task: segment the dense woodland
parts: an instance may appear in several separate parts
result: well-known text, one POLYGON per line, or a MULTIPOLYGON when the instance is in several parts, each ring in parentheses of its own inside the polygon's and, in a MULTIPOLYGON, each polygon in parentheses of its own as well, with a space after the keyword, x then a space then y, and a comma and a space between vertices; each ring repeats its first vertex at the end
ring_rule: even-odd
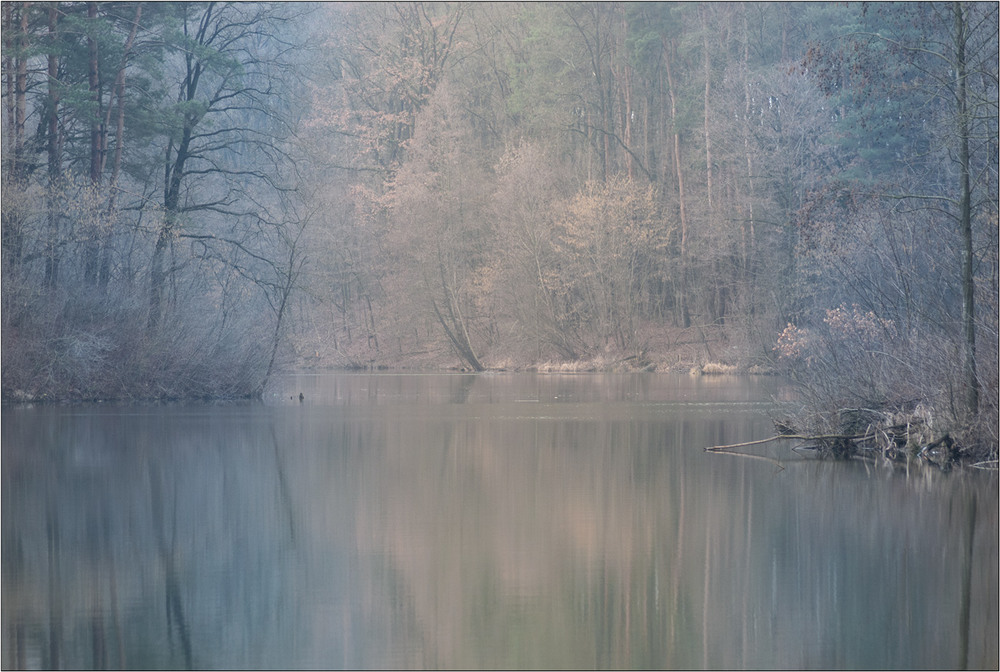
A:
POLYGON ((998 373, 998 8, 996 3, 257 3, 7 2, 3 4, 2 388, 4 400, 258 395, 276 370, 306 366, 684 370, 694 365, 783 373, 799 380, 812 409, 891 409, 918 415, 996 457, 998 373))

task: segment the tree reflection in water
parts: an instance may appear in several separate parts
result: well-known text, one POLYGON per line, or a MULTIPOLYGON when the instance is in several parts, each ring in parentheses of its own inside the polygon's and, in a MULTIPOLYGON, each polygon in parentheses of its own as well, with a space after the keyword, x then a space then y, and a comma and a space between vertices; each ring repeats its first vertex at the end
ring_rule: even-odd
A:
POLYGON ((997 481, 989 475, 891 471, 865 464, 807 461, 777 446, 760 451, 772 461, 705 454, 702 447, 758 438, 772 431, 765 411, 776 381, 638 374, 617 376, 399 376, 345 375, 301 377, 287 381, 288 390, 305 391, 302 403, 281 388, 267 404, 10 408, 3 424, 3 663, 5 667, 402 668, 677 668, 991 666, 997 662, 997 481))

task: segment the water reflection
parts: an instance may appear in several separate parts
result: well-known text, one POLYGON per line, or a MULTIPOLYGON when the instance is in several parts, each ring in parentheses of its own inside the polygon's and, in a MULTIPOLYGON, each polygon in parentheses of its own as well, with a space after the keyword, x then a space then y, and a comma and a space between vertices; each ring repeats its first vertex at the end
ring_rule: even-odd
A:
POLYGON ((5 668, 773 668, 995 667, 997 663, 997 481, 989 475, 890 472, 864 465, 800 460, 781 446, 762 448, 775 462, 702 453, 701 447, 759 438, 770 432, 766 410, 775 381, 648 375, 460 376, 339 375, 290 377, 261 404, 5 408, 3 427, 3 663, 5 668))

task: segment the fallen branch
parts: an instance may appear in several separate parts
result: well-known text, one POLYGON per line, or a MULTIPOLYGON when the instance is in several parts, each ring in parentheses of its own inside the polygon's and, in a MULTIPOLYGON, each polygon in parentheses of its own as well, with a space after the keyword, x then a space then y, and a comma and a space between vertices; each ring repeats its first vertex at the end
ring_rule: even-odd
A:
POLYGON ((767 443, 772 441, 788 439, 794 439, 808 441, 849 440, 859 440, 875 438, 874 434, 868 433, 857 435, 834 434, 822 435, 779 434, 768 438, 740 443, 725 445, 706 447, 704 451, 718 451, 767 443))

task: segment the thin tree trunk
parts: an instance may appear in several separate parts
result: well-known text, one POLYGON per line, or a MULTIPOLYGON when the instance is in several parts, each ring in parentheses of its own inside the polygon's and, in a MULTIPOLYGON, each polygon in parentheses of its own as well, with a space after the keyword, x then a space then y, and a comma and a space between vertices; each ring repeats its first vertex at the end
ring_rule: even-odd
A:
MULTIPOLYGON (((6 83, 8 99, 7 106, 8 123, 14 134, 14 151, 9 163, 5 162, 8 167, 7 183, 17 189, 23 189, 25 178, 25 128, 27 112, 26 98, 27 84, 27 60, 25 53, 28 48, 28 15, 23 3, 3 3, 4 28, 10 32, 16 19, 19 25, 18 51, 11 62, 10 56, 5 56, 5 70, 8 74, 6 83)), ((18 208, 4 209, 2 226, 0 226, 0 245, 5 261, 12 267, 20 266, 23 249, 23 216, 18 208)))
POLYGON ((58 248, 59 224, 56 192, 59 187, 61 172, 61 164, 58 119, 58 111, 60 99, 60 92, 58 86, 58 60, 54 48, 57 37, 57 27, 58 9, 55 4, 49 7, 48 20, 48 32, 52 44, 47 59, 48 89, 47 150, 48 174, 47 214, 48 228, 48 237, 46 245, 45 274, 45 285, 50 288, 54 287, 58 280, 59 265, 60 261, 58 248))
MULTIPOLYGON (((714 232, 717 225, 715 218, 713 194, 713 165, 711 135, 711 84, 712 76, 708 13, 704 5, 701 14, 703 31, 704 71, 704 129, 706 164, 706 186, 709 227, 714 232)), ((713 261, 713 271, 712 306, 711 317, 714 323, 724 321, 725 311, 726 292, 722 282, 722 272, 719 253, 715 253, 713 261)))
POLYGON ((109 212, 113 211, 117 194, 115 188, 120 171, 123 143, 124 119, 125 107, 125 84, 127 63, 134 43, 142 13, 142 5, 138 4, 130 33, 126 41, 119 70, 116 81, 117 111, 116 128, 116 142, 110 185, 112 189, 109 198, 109 212))
POLYGON ((706 175, 707 201, 710 222, 714 225, 713 216, 713 169, 711 148, 710 117, 711 61, 710 55, 709 30, 705 7, 703 5, 702 10, 703 34, 704 66, 705 85, 704 90, 704 128, 706 163, 706 175))
MULTIPOLYGON (((293 279, 290 274, 287 282, 281 289, 281 294, 278 312, 276 318, 275 328, 272 340, 272 345, 266 372, 259 391, 262 392, 273 372, 277 353, 281 338, 281 330, 289 296, 291 292, 293 279)), ((292 270, 288 271, 291 274, 292 270)))
POLYGON ((28 47, 28 15, 26 6, 22 4, 20 11, 20 28, 21 34, 20 45, 22 53, 17 56, 16 63, 15 108, 15 171, 14 169, 15 179, 19 180, 23 178, 25 151, 25 130, 27 111, 26 99, 27 83, 27 57, 25 53, 28 47))
MULTIPOLYGON (((151 262, 149 314, 146 329, 151 332, 157 330, 162 314, 162 299, 168 275, 165 265, 166 253, 171 246, 178 220, 181 184, 193 130, 192 126, 186 126, 172 162, 169 160, 165 163, 164 220, 160 228, 151 262)), ((190 95, 193 96, 194 89, 190 88, 190 95)))
MULTIPOLYGON (((103 160, 102 122, 100 111, 102 104, 100 85, 98 54, 98 42, 92 34, 88 38, 88 83, 90 96, 95 106, 90 123, 90 166, 89 175, 91 188, 95 190, 101 185, 103 160)), ((84 248, 84 279, 91 284, 97 281, 99 248, 99 225, 95 222, 86 233, 87 241, 84 248)), ((87 2, 88 29, 92 32, 96 31, 97 13, 97 2, 87 2)))
POLYGON ((747 168, 748 198, 748 226, 744 225, 743 236, 745 242, 749 232, 749 244, 744 243, 743 265, 745 274, 748 267, 748 259, 754 255, 755 245, 754 196, 752 157, 750 149, 750 132, 749 128, 751 109, 751 102, 749 74, 749 45, 748 26, 745 5, 743 9, 744 39, 743 68, 745 100, 744 135, 744 146, 747 168))
POLYGON ((265 376, 261 384, 260 390, 261 394, 273 372, 278 348, 280 344, 282 328, 290 296, 297 280, 301 263, 299 258, 298 245, 306 225, 303 223, 289 246, 287 274, 282 277, 282 282, 280 300, 276 318, 276 322, 271 347, 271 351, 265 376))
POLYGON ((447 314, 443 314, 436 300, 431 299, 432 307, 439 322, 444 330, 447 337, 458 353, 470 366, 473 370, 479 372, 485 370, 474 350, 467 330, 465 320, 461 313, 457 297, 448 284, 445 265, 441 262, 438 267, 444 303, 447 314))
MULTIPOLYGON (((121 61, 114 88, 117 99, 115 142, 115 149, 109 186, 108 207, 107 205, 108 232, 103 247, 99 275, 99 283, 102 290, 106 290, 110 277, 111 235, 111 223, 113 222, 117 195, 117 183, 120 172, 123 143, 125 107, 125 85, 127 64, 137 32, 142 13, 142 5, 137 3, 133 24, 125 44, 121 61)), ((109 104, 109 116, 111 108, 109 104)))
MULTIPOLYGON (((624 116, 624 141, 626 149, 625 156, 628 176, 630 180, 634 178, 634 168, 635 160, 632 150, 632 131, 634 112, 632 105, 632 94, 631 67, 627 58, 625 58, 623 68, 624 80, 623 84, 625 105, 624 116)), ((622 10, 622 36, 628 36, 628 22, 626 12, 622 10)))
POLYGON ((676 100, 674 81, 672 75, 670 52, 668 45, 664 42, 664 61, 667 78, 671 112, 671 118, 673 125, 673 150, 674 166, 677 178, 680 222, 681 226, 680 255, 681 261, 681 276, 679 296, 679 304, 681 325, 686 328, 691 325, 688 303, 687 290, 688 263, 687 254, 687 223, 683 176, 680 155, 679 131, 677 127, 676 100))
POLYGON ((955 17, 955 35, 957 50, 957 89, 960 178, 960 225, 962 240, 962 259, 961 268, 963 301, 962 306, 962 320, 964 343, 965 407, 970 416, 978 414, 979 398, 979 384, 976 372, 975 308, 974 303, 974 258, 971 207, 969 131, 969 116, 967 104, 967 71, 966 54, 967 28, 965 22, 965 9, 960 1, 953 4, 955 17))
POLYGON ((632 120, 634 113, 631 100, 632 96, 631 87, 631 69, 627 62, 624 68, 624 87, 625 109, 624 140, 627 150, 625 154, 628 177, 631 181, 634 177, 634 171, 635 159, 632 151, 632 120))
MULTIPOLYGON (((99 113, 102 102, 101 98, 98 56, 98 45, 96 40, 92 35, 88 37, 88 82, 90 95, 95 104, 95 112, 92 116, 90 126, 90 171, 89 175, 92 186, 98 186, 101 180, 102 162, 101 117, 99 113)), ((97 18, 97 2, 88 2, 88 21, 91 31, 95 30, 95 26, 97 18)))
MULTIPOLYGON (((169 239, 172 234, 172 227, 165 223, 161 228, 154 248, 154 252, 151 260, 149 309, 147 323, 147 330, 152 333, 158 328, 162 311, 162 298, 166 275, 164 267, 166 250, 169 244, 169 239)), ((172 216, 167 212, 167 217, 172 216)))
MULTIPOLYGON (((6 96, 5 111, 8 128, 15 129, 15 79, 14 74, 16 69, 15 62, 11 55, 11 50, 3 49, 3 70, 6 96)), ((2 19, 3 31, 8 33, 14 31, 14 23, 13 7, 15 3, 2 3, 2 19)))

